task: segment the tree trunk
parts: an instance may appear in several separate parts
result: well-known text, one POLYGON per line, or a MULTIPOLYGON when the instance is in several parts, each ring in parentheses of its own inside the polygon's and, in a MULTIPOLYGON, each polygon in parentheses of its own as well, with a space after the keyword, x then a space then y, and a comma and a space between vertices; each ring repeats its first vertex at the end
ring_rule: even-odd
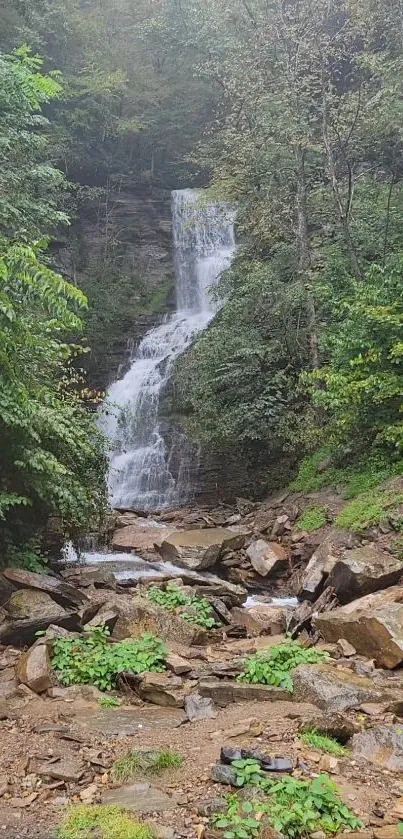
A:
POLYGON ((356 278, 362 282, 364 279, 364 274, 360 264, 356 248, 351 233, 349 221, 349 216, 351 200, 344 206, 342 195, 340 191, 337 175, 336 161, 332 145, 329 134, 329 124, 327 95, 323 76, 322 72, 322 135, 327 159, 328 173, 330 178, 332 191, 338 215, 350 259, 352 269, 356 278))
POLYGON ((298 144, 295 149, 297 184, 297 234, 299 245, 299 272, 302 280, 308 288, 308 295, 307 308, 311 366, 314 371, 320 367, 318 343, 316 311, 314 297, 310 287, 312 266, 311 247, 308 222, 307 203, 307 192, 305 166, 305 150, 298 144))

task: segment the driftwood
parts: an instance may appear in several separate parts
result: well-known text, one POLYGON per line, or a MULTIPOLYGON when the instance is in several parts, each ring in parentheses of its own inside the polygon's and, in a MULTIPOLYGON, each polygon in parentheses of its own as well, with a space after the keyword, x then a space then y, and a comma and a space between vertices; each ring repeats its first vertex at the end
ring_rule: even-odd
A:
POLYGON ((311 624, 313 616, 325 612, 332 610, 338 606, 339 602, 334 588, 327 587, 313 604, 306 601, 302 602, 292 615, 287 627, 287 629, 294 640, 304 629, 310 632, 312 628, 311 624))

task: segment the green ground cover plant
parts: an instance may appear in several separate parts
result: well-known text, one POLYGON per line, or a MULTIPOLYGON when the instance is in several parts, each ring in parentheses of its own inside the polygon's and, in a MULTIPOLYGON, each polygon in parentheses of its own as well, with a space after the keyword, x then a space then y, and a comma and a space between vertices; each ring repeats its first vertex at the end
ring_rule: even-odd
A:
POLYGON ((168 583, 165 589, 157 587, 153 587, 148 590, 147 596, 150 601, 162 607, 168 611, 172 611, 179 609, 179 613, 181 618, 189 623, 199 626, 206 629, 210 629, 219 625, 214 616, 213 610, 208 601, 204 598, 184 593, 178 586, 173 583, 168 583))
POLYGON ((305 744, 320 751, 339 757, 343 757, 349 755, 349 750, 344 747, 333 738, 320 734, 315 730, 310 731, 299 735, 299 739, 305 744))
POLYGON ((56 639, 53 645, 52 665, 62 685, 91 684, 103 691, 112 691, 116 686, 117 675, 127 672, 138 674, 144 672, 160 672, 164 670, 165 648, 161 640, 150 634, 145 634, 136 640, 126 640, 114 644, 109 642, 109 630, 104 627, 98 627, 77 639, 64 638, 56 639))
POLYGON ((134 821, 129 814, 119 807, 113 806, 80 805, 70 808, 57 833, 57 839, 88 839, 92 837, 99 837, 99 839, 153 839, 154 834, 149 826, 134 821))
POLYGON ((298 521, 298 529, 309 533, 314 532, 325 526, 328 520, 328 515, 326 507, 312 507, 305 510, 298 521))
POLYGON ((238 676, 238 681, 255 684, 264 684, 282 688, 292 693, 293 689, 292 671, 301 664, 314 664, 322 662, 328 658, 328 654, 312 648, 307 650, 297 641, 289 640, 283 644, 274 646, 266 651, 260 652, 245 659, 243 672, 238 676))
MULTIPOLYGON (((363 825, 359 818, 342 802, 337 787, 326 774, 312 780, 303 781, 288 777, 277 781, 257 772, 254 780, 248 780, 246 785, 252 787, 249 801, 241 802, 236 795, 229 796, 227 813, 213 817, 212 822, 214 827, 223 830, 224 839, 252 839, 257 836, 262 825, 268 824, 278 833, 290 839, 299 839, 322 829, 326 834, 333 835, 347 829, 352 831, 361 829, 363 825), (253 801, 253 786, 259 787, 266 794, 266 800, 253 801)), ((244 766, 240 771, 244 776, 244 766)))
POLYGON ((114 781, 120 783, 125 783, 134 777, 139 773, 159 774, 167 769, 178 769, 182 764, 182 758, 177 752, 167 749, 167 750, 143 752, 134 750, 128 752, 116 760, 112 769, 112 776, 114 781))

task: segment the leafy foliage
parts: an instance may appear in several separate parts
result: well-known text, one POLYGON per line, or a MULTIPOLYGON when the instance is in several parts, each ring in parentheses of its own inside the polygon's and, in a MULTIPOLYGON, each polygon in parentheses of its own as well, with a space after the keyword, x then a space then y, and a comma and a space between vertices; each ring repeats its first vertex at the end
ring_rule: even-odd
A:
POLYGON ((313 507, 305 510, 298 521, 298 527, 301 531, 305 531, 308 533, 318 530, 326 525, 328 519, 327 510, 325 507, 313 507))
POLYGON ((57 832, 58 839, 87 839, 90 835, 95 833, 109 839, 153 839, 153 832, 147 825, 136 822, 121 808, 116 806, 99 806, 79 805, 70 808, 57 832))
POLYGON ((161 606, 168 611, 178 610, 178 613, 183 620, 206 629, 210 629, 219 625, 214 616, 213 610, 208 601, 204 598, 198 596, 185 594, 178 586, 173 583, 168 583, 165 589, 157 587, 151 587, 146 594, 149 600, 157 605, 161 606))
POLYGON ((252 801, 239 802, 237 797, 232 795, 227 797, 228 806, 227 811, 224 815, 214 816, 212 820, 213 827, 223 830, 224 839, 254 839, 259 833, 262 823, 255 818, 255 807, 252 801))
POLYGON ((333 738, 320 734, 315 730, 300 734, 299 739, 305 744, 320 751, 339 757, 343 757, 349 755, 349 750, 342 746, 333 738))
POLYGON ((41 524, 52 514, 60 516, 67 532, 74 533, 88 525, 88 521, 99 516, 105 505, 105 457, 101 438, 96 430, 93 418, 84 406, 81 396, 82 384, 71 364, 80 351, 78 346, 66 343, 64 333, 81 328, 79 312, 85 308, 86 301, 82 293, 40 262, 36 251, 30 247, 14 245, 0 259, 0 431, 2 440, 0 490, 0 543, 3 555, 10 550, 10 559, 18 552, 22 558, 30 549, 23 546, 31 540, 41 524))
POLYGON ((314 648, 308 649, 303 648, 298 641, 288 641, 284 644, 272 647, 265 651, 258 653, 245 659, 243 672, 238 676, 238 681, 255 684, 264 684, 282 688, 292 693, 293 689, 292 670, 303 664, 314 664, 325 661, 329 655, 314 648))
POLYGON ((103 626, 94 629, 84 637, 76 639, 62 638, 54 640, 53 648, 52 665, 63 685, 83 684, 91 684, 103 691, 112 691, 116 686, 116 679, 119 674, 126 672, 137 674, 145 672, 160 672, 164 670, 165 648, 160 640, 149 634, 145 634, 135 641, 129 640, 116 643, 109 643, 109 631, 103 626))
POLYGON ((28 47, 24 46, 7 55, 0 53, 0 132, 1 140, 0 163, 0 191, 2 198, 0 209, 0 241, 31 241, 38 238, 61 223, 67 223, 67 215, 58 209, 65 188, 63 174, 47 161, 49 122, 41 112, 41 108, 59 97, 62 91, 58 74, 44 74, 40 71, 44 62, 38 57, 33 57, 28 47))
POLYGON ((121 702, 117 697, 111 696, 105 696, 105 697, 100 698, 98 703, 101 707, 110 709, 120 707, 122 703, 121 702))
POLYGON ((361 821, 343 804, 336 786, 325 774, 311 781, 302 781, 291 778, 284 778, 278 781, 258 775, 257 779, 252 784, 262 789, 267 797, 266 801, 254 801, 251 793, 251 799, 242 805, 234 795, 229 798, 227 814, 213 818, 214 827, 224 830, 224 839, 249 839, 256 836, 263 817, 276 832, 292 839, 306 836, 321 829, 327 834, 336 834, 345 829, 358 830, 363 826, 361 821))
POLYGON ((169 749, 164 751, 154 752, 130 751, 116 760, 112 769, 112 775, 115 782, 119 783, 123 783, 127 782, 139 773, 143 773, 158 774, 167 769, 178 769, 182 764, 182 757, 177 753, 169 749))

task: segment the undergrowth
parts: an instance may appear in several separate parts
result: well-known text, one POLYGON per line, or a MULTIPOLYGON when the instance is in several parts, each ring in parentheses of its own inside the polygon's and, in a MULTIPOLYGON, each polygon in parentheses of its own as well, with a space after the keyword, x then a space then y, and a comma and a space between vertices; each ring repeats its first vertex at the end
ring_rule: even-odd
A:
POLYGON ((242 802, 233 794, 227 797, 228 808, 226 814, 214 816, 212 820, 213 826, 223 831, 224 839, 253 839, 258 835, 260 828, 266 824, 270 825, 276 833, 292 839, 308 836, 314 832, 321 830, 328 834, 333 835, 348 829, 352 831, 360 830, 363 826, 362 822, 341 800, 338 789, 328 776, 322 775, 312 780, 303 781, 288 777, 276 781, 270 778, 260 770, 247 785, 250 790, 249 800, 242 802), (253 801, 253 786, 258 788, 265 793, 265 800, 253 801))
POLYGON ((381 524, 389 515, 393 515, 397 510, 403 499, 402 493, 392 486, 386 486, 361 495, 350 502, 339 514, 336 520, 336 526, 360 534, 369 528, 381 524))
POLYGON ((115 761, 112 770, 112 776, 114 781, 118 783, 125 783, 140 773, 158 774, 167 769, 178 769, 182 764, 182 757, 177 753, 168 749, 161 751, 130 751, 115 761))
MULTIPOLYGON (((332 465, 332 451, 330 447, 324 447, 301 462, 298 475, 290 486, 292 491, 315 492, 324 489, 331 489, 340 493, 345 500, 349 502, 334 521, 337 527, 359 534, 371 527, 376 526, 386 519, 388 514, 395 512, 403 499, 400 490, 386 483, 392 479, 403 476, 403 460, 388 460, 380 454, 372 454, 365 460, 359 460, 355 463, 346 467, 332 465)), ((312 512, 323 508, 313 508, 305 513, 298 523, 299 529, 308 531, 313 516, 312 529, 317 529, 314 525, 318 519, 318 514, 312 512), (308 521, 305 527, 304 516, 308 514, 308 521)))
POLYGON ((326 525, 328 519, 327 510, 325 507, 313 507, 305 510, 298 521, 298 529, 305 532, 310 533, 318 530, 326 525))
POLYGON ((305 744, 320 751, 339 757, 343 757, 349 755, 349 750, 344 747, 333 738, 320 734, 315 730, 311 730, 313 731, 300 734, 299 739, 305 744))
POLYGON ((339 466, 333 464, 334 452, 330 446, 324 446, 312 455, 302 460, 298 474, 290 486, 291 490, 297 492, 315 492, 326 488, 333 489, 340 492, 345 500, 350 500, 370 491, 389 479, 403 475, 403 460, 393 461, 378 453, 357 461, 353 465, 339 466))
POLYGON ((297 666, 305 664, 314 664, 325 661, 328 657, 328 653, 319 651, 313 648, 306 649, 297 641, 288 640, 283 644, 271 647, 267 651, 259 652, 245 660, 243 672, 238 676, 238 681, 255 684, 264 684, 282 688, 293 693, 293 682, 291 673, 297 666))
POLYGON ((214 616, 213 610, 208 601, 204 598, 192 595, 188 595, 173 583, 168 583, 165 589, 157 587, 152 587, 147 591, 147 596, 150 601, 162 607, 168 611, 173 611, 177 610, 183 620, 206 629, 210 629, 220 625, 216 620, 214 616))
POLYGON ((109 643, 109 630, 105 627, 97 627, 78 639, 62 638, 56 639, 53 644, 52 665, 62 685, 91 684, 103 691, 112 691, 116 686, 117 675, 126 672, 138 674, 144 672, 160 672, 164 670, 165 648, 161 641, 150 634, 145 634, 136 640, 127 640, 116 643, 109 643))
POLYGON ((147 825, 136 822, 120 807, 112 806, 78 805, 69 809, 63 822, 57 833, 57 839, 90 839, 90 837, 98 837, 98 839, 153 839, 154 835, 152 830, 147 825))

